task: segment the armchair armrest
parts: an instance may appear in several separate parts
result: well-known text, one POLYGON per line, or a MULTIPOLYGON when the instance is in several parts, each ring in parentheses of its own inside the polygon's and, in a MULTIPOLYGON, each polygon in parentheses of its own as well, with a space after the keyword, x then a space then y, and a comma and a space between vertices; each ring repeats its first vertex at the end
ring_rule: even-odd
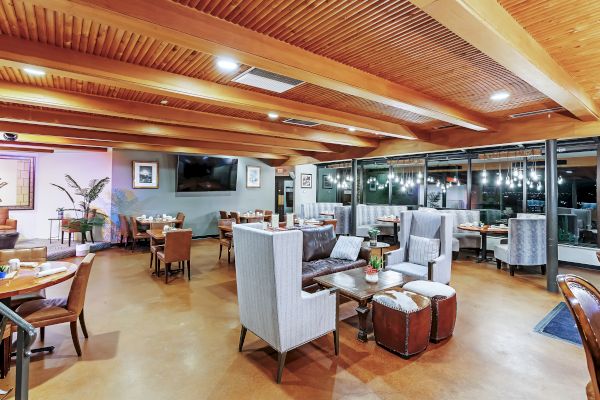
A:
POLYGON ((433 272, 436 265, 436 264, 441 263, 446 260, 447 256, 445 255, 441 255, 435 259, 428 262, 428 280, 431 281, 433 280, 433 272))
POLYGON ((399 249, 387 252, 385 255, 385 264, 386 266, 396 264, 398 264, 405 261, 404 259, 405 253, 405 249, 402 247, 399 249))
POLYGON ((17 220, 11 219, 7 219, 5 224, 11 227, 16 230, 17 228, 17 220))

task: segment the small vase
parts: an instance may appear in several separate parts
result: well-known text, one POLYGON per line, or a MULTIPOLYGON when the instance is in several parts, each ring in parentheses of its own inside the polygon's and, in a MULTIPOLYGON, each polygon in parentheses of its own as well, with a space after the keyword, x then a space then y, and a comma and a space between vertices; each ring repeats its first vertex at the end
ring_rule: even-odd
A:
POLYGON ((370 235, 370 246, 374 247, 377 246, 378 239, 377 235, 370 235))
POLYGON ((63 211, 59 211, 58 213, 58 217, 59 219, 63 219, 64 213, 63 211))
POLYGON ((368 282, 373 283, 377 283, 378 281, 379 276, 378 273, 366 273, 365 276, 365 280, 368 282))

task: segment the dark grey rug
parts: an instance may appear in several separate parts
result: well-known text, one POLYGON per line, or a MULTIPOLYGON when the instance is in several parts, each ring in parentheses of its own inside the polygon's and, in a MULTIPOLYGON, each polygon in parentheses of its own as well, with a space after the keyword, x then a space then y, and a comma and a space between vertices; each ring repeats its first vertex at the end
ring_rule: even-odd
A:
POLYGON ((575 320, 567 306, 564 302, 561 302, 536 325, 534 331, 549 337, 565 341, 582 347, 582 342, 575 320))

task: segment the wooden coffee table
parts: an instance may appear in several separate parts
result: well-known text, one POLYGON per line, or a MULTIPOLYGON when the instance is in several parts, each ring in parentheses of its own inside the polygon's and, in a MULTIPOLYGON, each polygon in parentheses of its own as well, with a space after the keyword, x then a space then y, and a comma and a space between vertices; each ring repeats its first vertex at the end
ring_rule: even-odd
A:
POLYGON ((367 318, 370 310, 368 304, 376 293, 395 287, 401 286, 412 279, 400 273, 390 270, 379 272, 379 281, 376 283, 370 283, 365 280, 365 273, 363 268, 356 268, 349 270, 335 273, 314 278, 317 283, 323 287, 328 288, 338 288, 341 295, 358 302, 357 312, 359 321, 359 330, 357 336, 358 340, 365 342, 367 341, 367 318))

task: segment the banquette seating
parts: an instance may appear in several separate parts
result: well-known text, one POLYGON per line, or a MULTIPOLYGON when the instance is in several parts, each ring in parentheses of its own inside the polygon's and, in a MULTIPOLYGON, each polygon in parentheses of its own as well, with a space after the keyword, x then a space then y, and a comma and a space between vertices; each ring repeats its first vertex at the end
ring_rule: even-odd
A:
POLYGON ((321 219, 324 217, 320 214, 323 212, 334 212, 335 207, 342 206, 342 203, 334 203, 319 202, 315 203, 307 203, 301 204, 300 217, 304 219, 321 219))

